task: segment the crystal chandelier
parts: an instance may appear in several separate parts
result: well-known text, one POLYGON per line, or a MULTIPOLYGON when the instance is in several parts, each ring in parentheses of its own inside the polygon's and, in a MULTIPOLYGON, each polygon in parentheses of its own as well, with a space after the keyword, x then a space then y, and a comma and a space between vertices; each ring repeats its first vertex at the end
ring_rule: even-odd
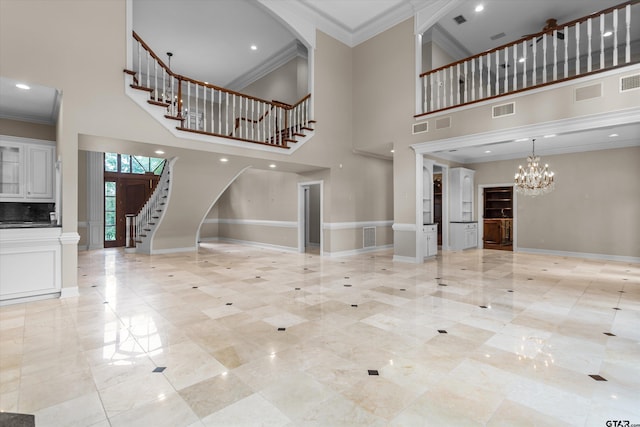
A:
POLYGON ((527 158, 528 165, 526 169, 520 165, 518 171, 515 175, 515 186, 518 193, 530 196, 535 196, 545 194, 551 192, 554 188, 554 173, 550 171, 546 163, 542 169, 539 164, 540 158, 535 155, 535 139, 533 139, 533 146, 532 155, 527 158))

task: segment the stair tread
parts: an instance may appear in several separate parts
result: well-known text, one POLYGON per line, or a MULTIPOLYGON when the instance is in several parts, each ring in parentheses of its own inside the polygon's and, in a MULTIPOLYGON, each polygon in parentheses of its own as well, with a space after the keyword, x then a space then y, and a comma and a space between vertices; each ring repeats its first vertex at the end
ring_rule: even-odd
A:
POLYGON ((149 104, 164 107, 168 107, 170 104, 160 101, 156 101, 152 99, 151 99, 147 101, 149 104))
POLYGON ((148 88, 143 86, 132 84, 129 86, 134 89, 145 91, 150 93, 154 91, 153 90, 152 88, 148 88))

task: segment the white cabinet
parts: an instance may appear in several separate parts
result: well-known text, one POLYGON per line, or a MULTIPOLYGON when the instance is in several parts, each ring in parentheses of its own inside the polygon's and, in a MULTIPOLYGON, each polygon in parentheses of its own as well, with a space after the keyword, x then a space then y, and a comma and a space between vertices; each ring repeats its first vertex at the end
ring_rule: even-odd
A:
POLYGON ((453 221, 450 225, 450 246, 451 250, 460 250, 477 247, 478 232, 477 223, 473 222, 467 223, 460 222, 454 223, 453 221))
POLYGON ((54 191, 54 166, 55 146, 49 142, 2 136, 0 140, 0 202, 23 202, 27 201, 48 202, 55 202, 54 191))
POLYGON ((464 168, 451 168, 449 175, 449 183, 450 187, 449 196, 450 203, 449 208, 451 222, 464 222, 473 220, 473 200, 474 178, 475 171, 464 168))
POLYGON ((431 257, 437 255, 438 242, 437 237, 437 224, 423 225, 424 250, 424 258, 431 257))

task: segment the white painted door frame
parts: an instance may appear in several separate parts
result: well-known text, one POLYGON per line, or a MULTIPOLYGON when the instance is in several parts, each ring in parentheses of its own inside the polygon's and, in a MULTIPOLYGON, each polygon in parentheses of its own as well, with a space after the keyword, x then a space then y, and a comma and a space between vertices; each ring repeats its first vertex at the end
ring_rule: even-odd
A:
POLYGON ((308 235, 308 223, 307 210, 305 194, 305 188, 308 188, 312 185, 320 185, 320 254, 322 255, 324 251, 324 241, 323 234, 324 230, 323 221, 323 203, 324 195, 323 180, 318 181, 298 182, 298 252, 303 253, 305 252, 306 240, 305 235, 308 235))
POLYGON ((517 252, 517 193, 513 183, 498 183, 494 184, 482 184, 477 186, 477 198, 478 220, 478 248, 483 249, 484 217, 484 188, 503 187, 513 187, 512 206, 512 216, 513 224, 512 228, 513 252, 517 252))

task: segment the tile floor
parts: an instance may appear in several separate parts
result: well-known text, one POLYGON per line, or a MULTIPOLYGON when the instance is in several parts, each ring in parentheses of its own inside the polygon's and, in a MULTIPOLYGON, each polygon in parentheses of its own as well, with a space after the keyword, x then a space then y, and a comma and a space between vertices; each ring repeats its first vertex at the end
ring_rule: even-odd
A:
POLYGON ((293 254, 228 244, 204 244, 198 253, 150 256, 126 254, 117 249, 83 252, 78 256, 80 297, 0 307, 0 410, 35 415, 37 426, 556 426, 606 426, 607 419, 640 423, 640 265, 633 264, 494 251, 473 250, 441 254, 437 260, 420 265, 393 263, 390 250, 345 258, 322 258, 314 254, 293 254))

